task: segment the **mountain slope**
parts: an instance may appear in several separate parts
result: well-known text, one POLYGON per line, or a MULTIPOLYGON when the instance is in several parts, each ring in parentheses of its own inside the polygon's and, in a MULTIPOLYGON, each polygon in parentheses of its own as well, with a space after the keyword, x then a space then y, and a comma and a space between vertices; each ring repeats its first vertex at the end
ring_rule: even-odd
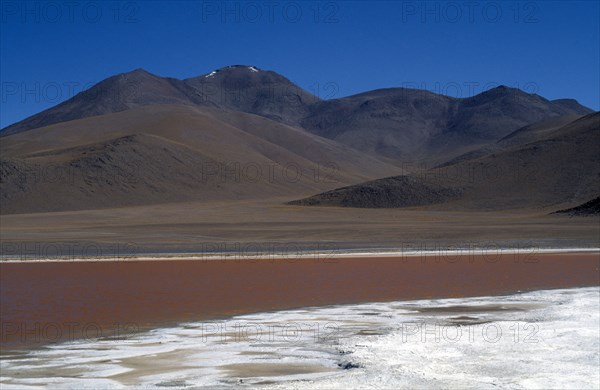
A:
POLYGON ((550 133, 582 117, 584 117, 579 115, 567 115, 544 120, 528 125, 516 130, 503 138, 493 143, 488 144, 483 147, 458 156, 438 167, 443 167, 455 164, 460 162, 479 158, 508 149, 515 146, 523 145, 530 142, 534 142, 548 137, 550 133))
POLYGON ((577 206, 567 209, 557 211, 552 214, 567 214, 571 216, 589 216, 600 215, 600 197, 596 197, 596 198, 577 206))
POLYGON ((0 135, 6 136, 28 130, 68 121, 118 112, 139 106, 158 104, 181 104, 188 105, 201 103, 202 99, 194 94, 189 86, 179 80, 157 76, 140 69, 117 75, 104 80, 60 104, 3 129, 0 135))
POLYGON ((597 195, 600 191, 600 112, 585 116, 547 133, 540 139, 511 147, 489 155, 411 174, 407 177, 385 178, 319 194, 291 203, 306 205, 330 205, 356 207, 400 207, 433 204, 446 208, 482 209, 553 208, 579 204, 597 195), (385 188, 385 191, 374 191, 373 188, 385 188))
POLYGON ((122 112, 61 123, 4 137, 0 146, 3 158, 0 188, 2 214, 125 206, 189 200, 258 198, 314 192, 377 177, 383 173, 393 174, 400 172, 399 168, 334 142, 252 114, 236 113, 215 109, 176 105, 139 106, 122 112))

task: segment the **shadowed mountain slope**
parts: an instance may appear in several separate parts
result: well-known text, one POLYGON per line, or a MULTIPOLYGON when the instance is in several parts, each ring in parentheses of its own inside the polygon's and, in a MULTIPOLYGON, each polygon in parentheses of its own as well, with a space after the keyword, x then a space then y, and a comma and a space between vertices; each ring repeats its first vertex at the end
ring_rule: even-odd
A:
POLYGON ((585 203, 578 206, 567 209, 561 210, 554 212, 554 214, 567 214, 571 216, 589 216, 600 215, 600 197, 597 197, 585 203))
POLYGON ((288 204, 314 206, 314 205, 365 208, 396 208, 443 203, 456 198, 460 195, 460 189, 440 186, 436 183, 424 181, 416 177, 406 176, 395 176, 376 180, 360 184, 337 189, 304 199, 290 202, 288 204))
POLYGON ((580 204, 596 195, 600 190, 600 113, 594 113, 578 119, 556 129, 549 128, 546 132, 536 129, 541 138, 531 143, 529 137, 524 136, 524 142, 482 157, 469 159, 445 166, 414 173, 407 177, 386 178, 338 189, 293 202, 291 204, 314 205, 329 205, 353 207, 398 207, 437 204, 441 207, 472 209, 490 209, 545 208, 580 204))
POLYGON ((496 142, 487 145, 483 147, 464 154, 460 155, 445 163, 440 165, 440 167, 448 166, 460 162, 479 158, 508 149, 515 146, 521 145, 541 139, 546 138, 548 134, 584 116, 579 115, 567 115, 546 120, 525 126, 513 132, 496 142))

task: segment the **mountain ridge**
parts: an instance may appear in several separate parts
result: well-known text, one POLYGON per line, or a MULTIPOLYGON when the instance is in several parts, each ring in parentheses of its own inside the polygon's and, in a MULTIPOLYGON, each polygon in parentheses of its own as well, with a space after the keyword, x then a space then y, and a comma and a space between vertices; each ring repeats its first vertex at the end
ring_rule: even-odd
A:
MULTIPOLYGON (((323 115, 323 108, 336 110, 337 102, 357 101, 363 110, 374 99, 388 98, 395 101, 396 105, 404 99, 408 103, 413 103, 414 96, 433 100, 421 99, 416 102, 427 107, 435 104, 435 100, 459 102, 467 109, 475 102, 485 103, 494 97, 504 99, 512 94, 522 97, 529 95, 518 89, 502 85, 470 97, 455 98, 424 90, 396 87, 375 89, 335 99, 322 100, 308 92, 277 72, 261 69, 252 65, 229 65, 198 76, 181 79, 159 76, 141 68, 111 76, 102 80, 71 98, 39 113, 7 126, 0 130, 0 137, 65 121, 122 111, 140 105, 163 104, 176 104, 209 106, 257 114, 284 123, 299 126, 318 134, 319 127, 315 124, 314 115, 323 115)), ((554 107, 554 111, 565 114, 574 113, 585 114, 593 111, 583 106, 573 99, 556 99, 551 101, 539 96, 554 107)), ((336 131, 329 128, 324 136, 336 131)))
MULTIPOLYGON (((198 106, 218 107, 262 115, 274 119, 282 108, 260 107, 253 108, 251 103, 266 96, 268 102, 285 106, 288 91, 290 100, 297 96, 307 100, 318 101, 317 97, 303 90, 286 78, 275 72, 261 70, 253 66, 236 65, 223 67, 209 73, 194 77, 183 79, 159 76, 140 68, 108 77, 63 102, 6 127, 0 130, 0 136, 6 136, 20 132, 72 120, 118 112, 142 105, 165 104, 178 104, 198 106), (244 84, 249 77, 254 77, 255 72, 264 88, 258 90, 244 91, 244 84), (232 84, 217 85, 225 75, 231 76, 232 71, 238 75, 232 84), (240 103, 244 103, 244 108, 233 104, 236 100, 240 103)), ((282 123, 293 124, 295 121, 280 118, 282 123)), ((227 76, 227 81, 233 79, 227 76)))
POLYGON ((341 202, 347 206, 400 207, 449 203, 464 207, 466 202, 476 208, 488 208, 488 201, 502 192, 507 200, 497 199, 497 208, 534 205, 520 187, 507 179, 504 186, 461 185, 443 180, 439 183, 399 177, 435 167, 457 167, 464 170, 501 163, 529 174, 536 185, 529 189, 540 205, 565 204, 590 195, 597 169, 590 164, 597 160, 593 142, 598 116, 571 99, 551 100, 502 85, 471 97, 456 98, 410 88, 385 88, 325 101, 305 91, 284 76, 249 65, 235 65, 187 79, 164 78, 141 69, 109 77, 63 103, 2 130, 0 177, 2 214, 136 206, 166 202, 220 199, 230 201, 279 196, 297 199, 329 191, 327 203, 341 202), (216 174, 240 177, 240 169, 263 174, 272 168, 280 172, 276 180, 265 176, 247 180, 202 182, 202 169, 220 169, 216 174), (136 183, 113 179, 123 171, 138 175, 136 183), (57 183, 48 172, 67 172, 69 181, 57 183), (546 168, 564 162, 562 169, 546 168), (103 175, 95 181, 87 173, 103 175), (299 180, 288 177, 291 169, 299 180))

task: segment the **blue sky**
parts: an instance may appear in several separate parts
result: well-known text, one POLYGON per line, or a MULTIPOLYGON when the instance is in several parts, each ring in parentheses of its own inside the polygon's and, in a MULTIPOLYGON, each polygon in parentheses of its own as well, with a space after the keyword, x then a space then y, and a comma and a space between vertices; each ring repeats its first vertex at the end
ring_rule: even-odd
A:
POLYGON ((459 97, 466 97, 500 84, 517 87, 552 99, 570 97, 596 110, 600 110, 600 6, 598 1, 565 2, 541 1, 426 1, 364 2, 342 1, 309 2, 280 0, 263 2, 219 1, 54 1, 46 2, 1 0, 0 66, 2 87, 0 127, 4 127, 65 100, 90 85, 114 74, 142 68, 159 75, 181 78, 196 76, 229 64, 248 64, 279 72, 304 88, 324 98, 341 97, 372 89, 387 87, 415 87, 459 97))

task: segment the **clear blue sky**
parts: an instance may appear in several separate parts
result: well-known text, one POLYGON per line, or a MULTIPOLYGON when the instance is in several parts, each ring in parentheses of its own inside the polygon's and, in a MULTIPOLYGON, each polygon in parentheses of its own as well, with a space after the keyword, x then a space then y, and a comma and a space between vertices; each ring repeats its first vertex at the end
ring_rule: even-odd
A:
POLYGON ((564 2, 540 1, 513 2, 491 1, 432 1, 360 2, 342 1, 308 2, 280 0, 269 2, 213 1, 166 2, 156 1, 56 1, 46 2, 1 0, 1 71, 2 93, 0 126, 3 127, 56 104, 84 88, 114 74, 142 68, 159 75, 181 78, 199 75, 229 64, 249 64, 281 73, 304 88, 325 98, 340 97, 376 88, 400 86, 418 87, 455 96, 465 97, 499 84, 517 87, 552 99, 570 97, 596 110, 600 109, 600 7, 598 1, 564 2))

